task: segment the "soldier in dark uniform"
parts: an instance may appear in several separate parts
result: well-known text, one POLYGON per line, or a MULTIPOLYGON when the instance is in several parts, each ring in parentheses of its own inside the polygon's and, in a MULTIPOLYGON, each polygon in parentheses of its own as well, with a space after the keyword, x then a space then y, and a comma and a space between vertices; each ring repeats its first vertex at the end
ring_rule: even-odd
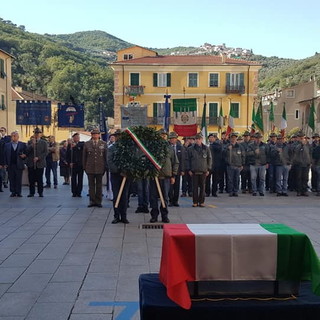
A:
POLYGON ((88 177, 90 202, 88 207, 102 207, 102 178, 107 168, 107 147, 105 141, 100 140, 100 129, 94 129, 91 132, 92 139, 84 143, 83 156, 83 167, 88 177))
POLYGON ((269 159, 269 155, 268 151, 269 149, 266 144, 261 141, 262 136, 259 132, 255 134, 255 142, 249 145, 249 149, 247 153, 248 161, 250 164, 250 168, 252 188, 252 196, 256 196, 257 194, 258 189, 260 196, 264 196, 265 185, 266 169, 268 167, 269 159), (258 181, 258 186, 257 184, 258 181))
POLYGON ((240 178, 240 173, 242 169, 245 162, 245 155, 242 147, 237 141, 237 134, 234 132, 230 134, 230 141, 229 145, 225 149, 224 153, 227 166, 228 177, 229 195, 230 197, 235 196, 233 197, 238 197, 239 186, 240 178))
POLYGON ((312 161, 312 157, 311 148, 304 134, 301 132, 297 134, 298 139, 297 142, 293 149, 293 159, 292 163, 296 166, 296 180, 297 196, 308 196, 307 191, 310 166, 312 161))
MULTIPOLYGON (((162 222, 169 223, 170 221, 168 217, 168 197, 170 186, 170 184, 174 184, 176 175, 178 171, 179 163, 178 159, 172 147, 171 148, 168 142, 168 153, 163 165, 160 171, 158 177, 161 190, 165 204, 164 208, 161 203, 160 210, 162 222)), ((150 178, 150 186, 149 190, 150 194, 150 198, 151 216, 150 222, 154 223, 158 221, 159 212, 158 197, 158 191, 155 180, 156 179, 150 178)), ((163 139, 167 140, 167 133, 162 129, 159 131, 163 139)))
POLYGON ((115 206, 118 196, 122 181, 126 174, 125 172, 121 172, 114 162, 113 158, 114 152, 117 147, 117 141, 120 134, 120 131, 117 130, 114 134, 115 141, 108 149, 107 161, 108 163, 108 169, 110 173, 113 196, 114 219, 112 220, 112 224, 116 224, 120 222, 127 224, 129 223, 127 216, 128 201, 130 185, 130 181, 127 179, 123 189, 119 203, 116 209, 115 206))
MULTIPOLYGON (((269 163, 269 165, 266 171, 266 190, 269 190, 270 193, 275 193, 276 191, 276 186, 275 177, 276 175, 275 170, 275 166, 271 163, 269 163)), ((267 144, 268 150, 269 148, 268 152, 270 155, 270 151, 272 147, 274 147, 277 141, 277 134, 273 132, 269 135, 269 140, 267 144)))
POLYGON ((185 150, 184 148, 178 140, 178 136, 175 132, 171 132, 169 135, 169 140, 170 144, 174 151, 178 159, 179 163, 177 174, 175 177, 175 183, 170 185, 169 196, 169 206, 174 206, 179 207, 179 202, 178 204, 179 198, 180 186, 181 176, 183 176, 185 172, 185 150))
POLYGON ((26 163, 28 168, 29 188, 29 193, 28 197, 34 197, 35 191, 35 185, 37 182, 37 186, 39 197, 43 197, 43 177, 44 169, 46 166, 46 157, 48 153, 48 145, 45 140, 41 139, 42 132, 38 127, 34 131, 34 135, 28 143, 26 152, 27 158, 26 163))
POLYGON ((222 154, 223 147, 221 141, 219 140, 218 139, 217 135, 214 135, 214 140, 211 144, 210 146, 212 158, 212 181, 213 179, 212 186, 212 195, 213 197, 217 197, 218 186, 221 182, 222 184, 224 183, 220 181, 223 180, 223 165, 225 162, 223 158, 223 152, 222 154))
MULTIPOLYGON (((187 195, 191 197, 192 195, 192 179, 187 170, 186 170, 184 175, 182 177, 182 192, 181 197, 186 197, 187 195)), ((183 147, 185 151, 185 155, 187 155, 187 154, 188 148, 194 144, 194 138, 192 137, 185 137, 183 147)), ((185 163, 184 167, 186 168, 188 167, 187 162, 187 156, 185 158, 185 163)))
POLYGON ((250 174, 250 165, 246 156, 250 142, 250 133, 247 131, 245 131, 243 135, 244 140, 241 143, 241 145, 244 151, 245 155, 245 163, 242 170, 241 171, 240 176, 241 174, 241 189, 244 194, 248 191, 250 194, 252 191, 251 179, 250 174))
MULTIPOLYGON (((313 161, 311 168, 311 188, 314 193, 317 189, 317 183, 318 179, 317 174, 318 176, 316 165, 315 167, 314 163, 313 161)), ((318 133, 314 133, 312 137, 313 140, 311 146, 312 152, 318 146, 320 141, 320 137, 318 133)))
POLYGON ((71 189, 73 197, 81 197, 81 193, 83 188, 83 176, 84 172, 83 165, 82 160, 83 162, 83 154, 84 142, 80 141, 80 137, 79 133, 74 133, 72 136, 72 140, 71 144, 68 144, 67 149, 67 155, 66 153, 67 162, 69 165, 71 173, 71 189))
MULTIPOLYGON (((292 162, 291 169, 289 172, 288 183, 288 190, 291 191, 295 191, 297 190, 296 183, 296 168, 297 166, 293 163, 292 162)), ((288 141, 288 146, 291 150, 293 153, 293 150, 297 143, 297 136, 298 135, 294 134, 290 137, 289 143, 288 141)))
POLYGON ((203 139, 202 134, 197 134, 195 137, 195 144, 188 149, 188 155, 187 153, 188 160, 188 164, 189 174, 192 178, 193 186, 193 207, 205 207, 204 200, 205 202, 205 181, 211 169, 212 165, 212 161, 211 152, 207 146, 202 143, 203 139))
POLYGON ((317 180, 315 181, 316 183, 316 196, 320 196, 320 144, 318 144, 313 148, 312 153, 313 165, 315 172, 316 170, 317 176, 316 174, 317 180))

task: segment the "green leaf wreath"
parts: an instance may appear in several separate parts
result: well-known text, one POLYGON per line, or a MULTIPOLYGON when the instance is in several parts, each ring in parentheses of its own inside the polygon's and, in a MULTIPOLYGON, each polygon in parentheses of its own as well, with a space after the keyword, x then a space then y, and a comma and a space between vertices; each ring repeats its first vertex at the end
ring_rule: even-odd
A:
MULTIPOLYGON (((158 171, 151 162, 140 149, 131 137, 127 132, 122 132, 116 143, 113 157, 113 161, 120 170, 126 172, 131 178, 138 179, 149 177, 153 177, 158 175, 158 171)), ((155 129, 147 127, 138 126, 129 128, 135 133, 142 143, 160 164, 163 165, 168 152, 168 142, 162 138, 160 134, 155 129)))

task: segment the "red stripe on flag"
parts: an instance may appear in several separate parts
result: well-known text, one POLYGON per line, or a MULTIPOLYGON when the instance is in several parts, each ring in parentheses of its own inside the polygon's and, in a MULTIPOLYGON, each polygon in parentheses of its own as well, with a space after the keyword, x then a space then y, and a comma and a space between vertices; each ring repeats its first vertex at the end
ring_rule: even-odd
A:
POLYGON ((185 309, 190 309, 191 305, 191 301, 187 285, 187 281, 195 281, 195 272, 196 274, 195 265, 195 236, 185 224, 174 224, 172 225, 164 225, 163 234, 163 238, 162 253, 160 269, 160 281, 166 286, 168 297, 185 309), (187 255, 180 253, 184 253, 188 251, 187 255))
POLYGON ((176 125, 175 123, 174 127, 174 131, 180 136, 186 137, 191 136, 193 136, 197 134, 197 124, 189 125, 176 125))

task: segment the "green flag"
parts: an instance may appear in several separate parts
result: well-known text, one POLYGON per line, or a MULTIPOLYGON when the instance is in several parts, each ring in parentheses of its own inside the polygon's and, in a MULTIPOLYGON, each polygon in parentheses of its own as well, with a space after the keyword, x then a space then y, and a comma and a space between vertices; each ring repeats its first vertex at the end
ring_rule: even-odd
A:
POLYGON ((271 100, 270 106, 269 121, 273 123, 275 119, 274 116, 274 106, 272 101, 271 100))
POLYGON ((314 100, 312 100, 312 104, 311 104, 309 117, 308 122, 309 127, 311 128, 314 133, 315 129, 315 111, 314 100))
POLYGON ((207 136, 207 132, 206 115, 206 102, 205 102, 203 107, 203 111, 201 125, 201 131, 203 138, 204 143, 206 143, 207 136))
POLYGON ((257 128, 263 133, 264 132, 263 119, 262 102, 260 101, 257 111, 255 115, 255 119, 254 123, 257 128))

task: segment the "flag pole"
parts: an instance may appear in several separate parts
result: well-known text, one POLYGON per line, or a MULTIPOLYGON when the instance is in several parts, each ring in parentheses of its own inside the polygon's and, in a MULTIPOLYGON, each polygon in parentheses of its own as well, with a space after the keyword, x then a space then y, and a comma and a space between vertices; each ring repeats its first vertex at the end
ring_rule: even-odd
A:
POLYGON ((127 178, 125 175, 122 180, 120 188, 118 194, 115 205, 115 208, 118 208, 119 203, 122 195, 123 191, 127 178))
POLYGON ((166 207, 165 203, 161 189, 158 176, 155 176, 155 180, 157 188, 161 202, 162 207, 164 208, 166 207))

